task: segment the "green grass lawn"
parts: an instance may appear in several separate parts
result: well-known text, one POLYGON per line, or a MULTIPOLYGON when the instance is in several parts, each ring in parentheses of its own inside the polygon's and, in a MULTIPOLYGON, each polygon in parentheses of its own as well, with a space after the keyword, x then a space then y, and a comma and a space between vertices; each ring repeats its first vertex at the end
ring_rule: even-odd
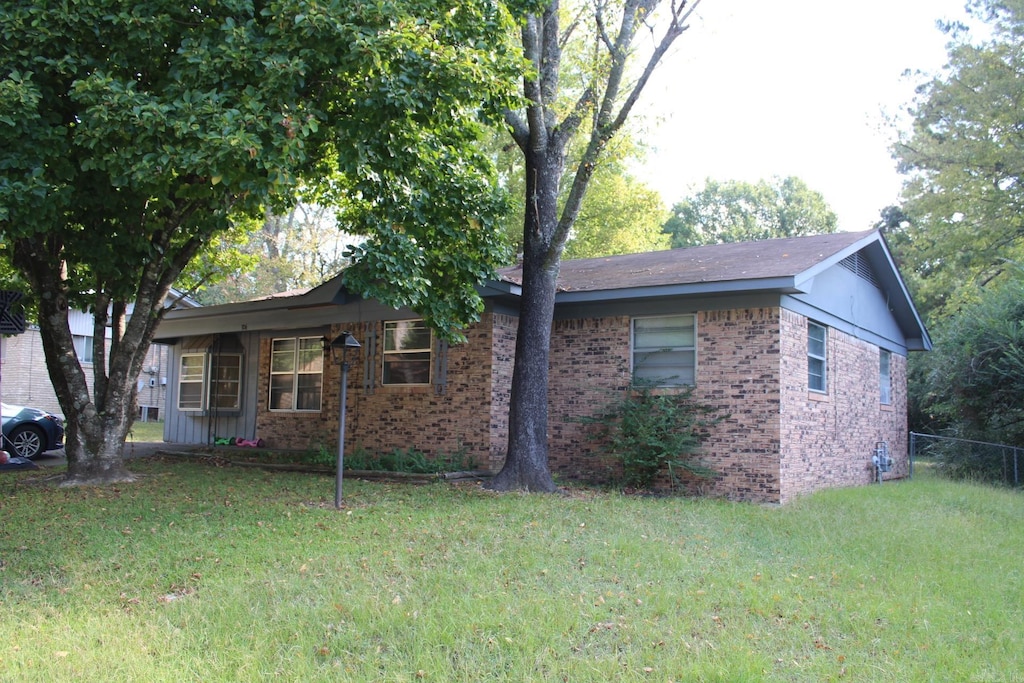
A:
POLYGON ((148 422, 136 421, 132 426, 127 439, 130 442, 163 442, 163 431, 164 423, 161 421, 148 422))
POLYGON ((579 489, 566 496, 488 494, 474 485, 410 485, 345 482, 345 510, 333 510, 334 478, 181 462, 132 460, 141 482, 109 489, 41 487, 39 472, 7 473, 0 479, 0 615, 6 631, 0 646, 0 681, 869 681, 1014 681, 1024 672, 1024 586, 1022 580, 1024 497, 1010 491, 946 482, 921 474, 914 481, 823 492, 779 508, 694 499, 633 497, 579 489))

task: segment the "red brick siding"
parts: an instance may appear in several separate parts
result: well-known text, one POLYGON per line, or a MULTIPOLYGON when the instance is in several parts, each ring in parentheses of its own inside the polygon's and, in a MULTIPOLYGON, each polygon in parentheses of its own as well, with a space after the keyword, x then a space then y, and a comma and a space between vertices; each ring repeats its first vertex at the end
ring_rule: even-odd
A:
MULTIPOLYGON (((807 392, 806 318, 778 307, 700 312, 697 317, 697 398, 726 418, 711 428, 702 447, 701 460, 720 473, 713 480, 688 480, 685 485, 693 492, 759 502, 786 502, 798 494, 830 486, 862 484, 871 482, 870 457, 877 441, 886 441, 897 465, 892 477, 906 474, 906 357, 891 354, 892 405, 879 405, 878 347, 829 328, 829 394, 823 402, 807 392)), ((600 410, 629 382, 629 318, 612 318, 556 322, 552 339, 549 439, 551 470, 567 478, 601 480, 607 474, 601 461, 583 455, 596 449, 574 418, 600 410)), ((659 484, 671 485, 666 475, 659 484)))
MULTIPOLYGON (((371 392, 366 392, 362 385, 365 359, 363 350, 348 353, 350 364, 346 414, 346 451, 360 447, 379 453, 415 448, 430 456, 453 453, 462 448, 481 466, 487 466, 492 454, 492 428, 487 416, 487 407, 491 401, 491 334, 488 320, 466 331, 468 342, 448 348, 448 381, 443 393, 435 393, 435 386, 382 386, 380 382, 383 342, 383 322, 344 326, 360 341, 367 339, 369 328, 375 325, 378 342, 375 357, 371 359, 376 380, 371 392)), ((267 411, 270 339, 261 340, 257 432, 270 447, 295 448, 336 448, 340 408, 340 369, 326 357, 321 411, 316 413, 267 411)), ((339 326, 327 333, 329 339, 342 330, 339 326)))
MULTIPOLYGON (((260 339, 257 403, 256 435, 263 440, 268 447, 286 449, 315 449, 321 446, 332 451, 336 450, 339 423, 338 382, 339 367, 331 365, 329 354, 325 357, 322 395, 320 411, 268 411, 270 363, 272 339, 268 337, 260 339)), ((354 363, 349 375, 351 397, 353 380, 358 382, 359 372, 358 363, 354 363)), ((283 333, 277 339, 289 336, 283 333)))
POLYGON ((706 493, 737 499, 761 501, 777 501, 779 496, 780 360, 778 307, 701 312, 698 316, 697 383, 695 397, 716 410, 715 416, 725 418, 713 427, 702 448, 701 460, 720 473, 714 480, 693 482, 692 486, 706 493))
MULTIPOLYGON (((829 328, 829 394, 820 398, 807 392, 806 318, 778 307, 701 312, 697 316, 697 398, 728 417, 711 429, 702 448, 701 459, 720 473, 715 479, 689 481, 691 491, 758 502, 784 502, 799 494, 827 486, 862 484, 871 481, 870 457, 876 441, 886 440, 897 463, 896 476, 906 473, 906 358, 892 354, 893 405, 879 406, 878 348, 829 328)), ((353 354, 349 377, 346 449, 362 446, 376 453, 412 447, 431 455, 465 449, 481 467, 500 470, 507 445, 509 396, 516 338, 516 318, 489 313, 467 333, 468 342, 448 349, 448 385, 441 395, 432 387, 377 387, 369 394, 362 389, 363 353, 353 354)), ((577 419, 601 411, 628 386, 630 375, 630 318, 616 317, 556 321, 553 326, 549 402, 549 450, 551 471, 562 478, 601 481, 609 475, 606 462, 588 456, 598 449, 577 419)), ((271 413, 266 410, 270 339, 261 343, 258 433, 271 447, 337 447, 339 369, 327 360, 321 413, 271 413)), ((347 327, 362 341, 374 324, 382 339, 382 322, 347 327)), ((373 369, 379 378, 381 347, 379 343, 373 369)))
POLYGON ((500 314, 486 314, 480 325, 485 325, 490 321, 492 329, 490 393, 489 416, 491 424, 490 435, 490 445, 486 467, 497 473, 503 465, 508 443, 508 420, 518 321, 516 317, 500 314))
POLYGON ((892 404, 887 406, 880 405, 878 347, 833 328, 827 329, 827 394, 817 394, 807 390, 807 318, 785 309, 782 313, 782 420, 780 469, 782 482, 780 502, 785 502, 800 494, 827 487, 866 484, 872 481, 871 457, 877 442, 885 441, 897 465, 891 477, 906 475, 908 469, 906 410, 906 358, 895 353, 891 354, 892 404))
POLYGON ((606 475, 606 464, 587 455, 596 451, 598 446, 587 437, 587 426, 578 422, 578 417, 595 415, 621 396, 621 391, 630 383, 630 325, 628 317, 563 320, 553 323, 549 372, 549 465, 553 474, 572 479, 602 480, 606 475))

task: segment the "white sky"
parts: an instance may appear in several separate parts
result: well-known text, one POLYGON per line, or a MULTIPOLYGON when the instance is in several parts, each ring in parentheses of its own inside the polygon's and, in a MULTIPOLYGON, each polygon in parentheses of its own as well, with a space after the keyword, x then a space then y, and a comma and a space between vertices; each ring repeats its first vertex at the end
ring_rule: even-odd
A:
POLYGON ((669 206, 703 186, 704 179, 756 181, 774 176, 797 176, 823 195, 840 219, 840 230, 863 230, 873 226, 882 208, 897 201, 902 182, 888 149, 896 134, 885 118, 903 111, 924 76, 903 76, 907 69, 936 73, 946 62, 946 36, 936 28, 936 19, 965 19, 964 0, 773 0, 703 0, 690 24, 645 91, 635 113, 644 115, 652 151, 637 175, 659 191, 669 206))

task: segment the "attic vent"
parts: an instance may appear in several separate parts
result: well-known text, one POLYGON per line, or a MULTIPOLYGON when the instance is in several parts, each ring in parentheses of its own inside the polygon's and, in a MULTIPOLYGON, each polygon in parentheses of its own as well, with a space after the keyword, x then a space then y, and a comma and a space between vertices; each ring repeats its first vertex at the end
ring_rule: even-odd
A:
POLYGON ((880 284, 873 270, 865 257, 859 251, 841 260, 840 265, 860 277, 871 283, 876 287, 881 288, 880 284))

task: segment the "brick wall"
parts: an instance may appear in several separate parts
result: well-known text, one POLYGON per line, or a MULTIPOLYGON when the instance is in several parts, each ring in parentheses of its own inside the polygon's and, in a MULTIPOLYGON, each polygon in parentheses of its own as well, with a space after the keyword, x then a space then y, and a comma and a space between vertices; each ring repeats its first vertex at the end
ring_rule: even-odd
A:
MULTIPOLYGON (((701 460, 721 473, 715 480, 689 479, 684 483, 693 492, 750 500, 778 500, 779 494, 779 324, 778 309, 759 309, 704 312, 698 315, 697 391, 695 397, 727 417, 711 429, 700 454, 701 460)), ((620 398, 630 382, 630 320, 627 316, 596 319, 555 321, 552 338, 549 420, 550 465, 553 473, 572 479, 603 481, 611 474, 608 462, 591 457, 599 447, 587 437, 587 427, 578 421, 580 416, 593 415, 620 398)), ((667 472, 658 485, 671 486, 667 472)))
MULTIPOLYGON (((365 348, 348 354, 350 365, 346 412, 346 452, 362 446, 375 454, 414 448, 428 455, 451 454, 462 449, 481 467, 487 466, 492 457, 492 427, 487 417, 491 396, 492 369, 490 318, 486 318, 466 332, 468 342, 448 348, 447 384, 442 393, 437 393, 434 386, 382 386, 380 382, 383 342, 383 322, 344 326, 361 342, 367 339, 371 327, 375 328, 378 341, 373 359, 365 359, 365 348), (372 361, 376 384, 369 392, 363 388, 364 365, 372 361)), ((329 354, 325 359, 322 410, 316 413, 267 411, 269 373, 270 339, 262 339, 260 350, 257 433, 269 447, 305 449, 323 447, 336 450, 340 412, 340 367, 332 364, 329 354)), ((331 339, 342 330, 338 326, 326 334, 331 339)))
POLYGON ((695 398, 715 409, 715 415, 722 420, 712 428, 702 447, 702 460, 720 474, 712 480, 690 480, 690 488, 704 493, 736 499, 759 501, 777 501, 779 496, 780 373, 779 308, 758 308, 701 312, 698 316, 697 381, 695 398))
MULTIPOLYGON (((802 493, 826 487, 862 484, 871 482, 870 459, 877 441, 886 441, 897 466, 891 476, 906 475, 906 357, 891 354, 892 405, 879 404, 879 352, 876 346, 829 328, 829 394, 819 397, 807 391, 806 318, 777 307, 699 312, 697 319, 697 384, 695 397, 724 418, 709 430, 702 447, 701 460, 719 473, 714 479, 686 479, 683 484, 690 492, 758 502, 785 502, 802 493)), ((623 317, 556 322, 552 342, 549 440, 551 470, 567 478, 606 479, 605 463, 585 455, 597 449, 575 418, 601 410, 629 383, 629 318, 623 317)), ((667 475, 657 483, 670 486, 667 475)))
MULTIPOLYGON (((785 309, 766 308, 700 312, 697 317, 697 398, 725 417, 707 435, 700 458, 720 474, 712 480, 687 480, 691 492, 759 502, 784 502, 799 494, 827 486, 861 484, 871 482, 870 457, 876 441, 886 440, 898 466, 894 476, 906 474, 906 358, 892 354, 893 405, 879 406, 878 348, 829 328, 829 393, 820 397, 807 392, 806 319, 785 309)), ((385 387, 379 384, 382 343, 372 361, 378 380, 369 394, 362 388, 363 353, 350 354, 346 449, 362 446, 376 453, 412 447, 431 455, 464 449, 481 468, 500 469, 507 445, 509 397, 517 325, 515 317, 489 313, 467 333, 468 342, 448 349, 448 384, 441 394, 433 386, 385 387)), ((616 317, 556 321, 553 326, 549 402, 549 460, 552 472, 565 479, 606 480, 609 474, 607 463, 591 456, 598 450, 577 418, 597 413, 621 396, 630 380, 630 318, 616 317)), ((258 433, 270 446, 288 448, 337 447, 339 370, 326 360, 322 410, 317 413, 267 412, 270 339, 261 341, 258 433)), ((362 341, 373 324, 382 340, 382 322, 349 329, 362 341)))
POLYGON ((782 314, 782 415, 780 475, 782 484, 780 502, 785 502, 800 494, 826 487, 866 484, 873 480, 871 457, 877 442, 885 440, 897 467, 887 477, 906 476, 908 469, 906 409, 906 358, 893 353, 891 357, 892 404, 880 405, 878 347, 832 328, 827 329, 827 392, 820 394, 807 390, 807 317, 785 310, 782 314))
MULTIPOLYGON (((339 424, 340 368, 331 364, 330 353, 325 354, 321 403, 321 411, 268 411, 269 384, 272 337, 262 337, 259 345, 256 434, 268 447, 299 450, 323 448, 336 452, 339 424)), ((348 410, 352 409, 353 382, 358 383, 360 372, 357 354, 349 353, 350 362, 355 359, 349 372, 349 401, 348 410)), ((352 422, 346 421, 348 431, 352 422)), ((289 336, 283 333, 278 338, 289 336)))
POLYGON ((490 445, 486 467, 496 473, 503 465, 508 444, 510 395, 518 325, 518 318, 502 314, 485 314, 482 323, 491 322, 492 337, 491 341, 492 349, 490 364, 491 369, 490 386, 490 445))
POLYGON ((600 481, 608 478, 607 463, 591 457, 599 448, 587 435, 588 427, 577 420, 581 417, 594 415, 621 398, 621 393, 630 383, 630 326, 628 317, 560 320, 554 322, 551 340, 549 388, 549 465, 553 474, 566 478, 600 481))

